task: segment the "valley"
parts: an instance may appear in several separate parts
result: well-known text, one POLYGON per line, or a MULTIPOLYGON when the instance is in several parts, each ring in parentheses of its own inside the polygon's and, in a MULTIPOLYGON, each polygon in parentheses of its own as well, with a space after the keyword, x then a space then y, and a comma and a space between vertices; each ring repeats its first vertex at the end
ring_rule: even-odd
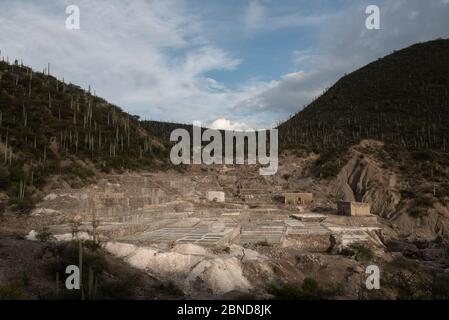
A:
MULTIPOLYGON (((0 62, 0 194, 0 298, 25 299, 403 299, 447 299, 449 291, 449 162, 447 143, 449 125, 448 64, 449 40, 439 40, 414 45, 380 59, 344 77, 305 108, 270 132, 279 137, 279 147, 270 141, 270 156, 265 163, 258 163, 242 156, 245 152, 265 155, 267 144, 249 146, 242 137, 228 153, 236 158, 236 164, 201 164, 205 154, 213 158, 201 139, 209 130, 181 124, 141 120, 90 92, 45 73, 36 72, 21 63, 0 62), (66 265, 83 265, 82 279, 85 286, 79 293, 63 289, 64 272, 66 265), (371 270, 379 270, 378 286, 367 285, 371 270), (171 132, 181 128, 181 146, 170 140, 171 132), (169 155, 183 153, 174 163, 169 155), (275 169, 264 175, 267 163, 275 169)), ((216 130, 217 136, 240 135, 230 131, 216 130)))
MULTIPOLYGON (((9 235, 20 231, 28 240, 37 241, 47 232, 56 241, 94 241, 99 243, 105 253, 121 260, 130 267, 141 271, 163 283, 172 283, 189 298, 236 298, 241 297, 266 298, 271 296, 269 288, 287 284, 301 284, 306 279, 313 279, 332 298, 388 297, 397 293, 394 288, 383 289, 382 293, 367 290, 364 283, 367 276, 364 270, 370 265, 383 266, 394 262, 402 256, 400 247, 411 246, 414 241, 432 243, 438 237, 448 238, 446 232, 438 233, 438 229, 447 230, 445 223, 434 217, 447 214, 447 204, 434 207, 428 216, 416 219, 406 213, 392 218, 400 201, 401 177, 394 170, 384 169, 374 156, 361 153, 367 148, 382 149, 384 144, 374 141, 363 141, 352 150, 350 160, 335 178, 327 180, 313 178, 311 171, 319 155, 312 153, 299 157, 290 151, 282 152, 278 174, 271 176, 259 176, 257 166, 196 165, 187 167, 186 171, 152 172, 145 171, 100 175, 97 182, 75 190, 65 183, 55 183, 26 220, 13 217, 4 225, 9 226, 9 235), (354 209, 359 204, 370 203, 365 207, 354 209), (413 236, 408 235, 410 228, 414 230, 413 236), (353 204, 345 210, 346 204, 353 204)), ((446 271, 447 248, 443 240, 442 246, 409 252, 410 256, 423 255, 439 275, 446 271)))

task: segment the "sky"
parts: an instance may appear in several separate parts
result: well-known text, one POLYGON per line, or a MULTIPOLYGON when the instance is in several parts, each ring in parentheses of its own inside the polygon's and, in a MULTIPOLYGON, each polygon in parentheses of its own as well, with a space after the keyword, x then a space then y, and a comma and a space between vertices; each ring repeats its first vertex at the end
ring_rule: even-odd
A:
POLYGON ((374 60, 415 43, 441 38, 449 38, 449 0, 309 0, 77 0, 39 1, 23 0, 0 0, 0 48, 2 56, 8 56, 10 61, 17 59, 41 72, 50 62, 52 75, 85 88, 91 87, 97 95, 144 119, 189 123, 196 121, 213 128, 228 129, 270 128, 287 119, 312 101, 344 75, 357 69, 374 60), (364 24, 368 16, 365 11, 368 5, 377 5, 380 9, 380 30, 368 30, 364 24), (80 8, 80 30, 66 29, 66 8, 71 4, 80 8))

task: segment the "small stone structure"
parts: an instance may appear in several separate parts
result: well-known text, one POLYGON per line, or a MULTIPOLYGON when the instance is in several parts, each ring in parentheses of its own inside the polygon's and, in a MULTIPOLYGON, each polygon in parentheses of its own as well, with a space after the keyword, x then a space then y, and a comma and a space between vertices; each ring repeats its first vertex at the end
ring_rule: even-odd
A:
POLYGON ((225 202, 225 193, 222 191, 207 191, 206 193, 206 197, 208 201, 225 202))
POLYGON ((348 216, 369 216, 371 215, 370 208, 370 204, 366 203, 358 202, 354 202, 340 201, 337 203, 338 207, 338 213, 339 215, 348 216))
POLYGON ((324 221, 327 217, 326 215, 311 213, 305 213, 303 214, 292 214, 290 217, 297 220, 305 222, 315 222, 320 223, 324 221))
POLYGON ((291 225, 291 223, 287 224, 286 236, 283 240, 282 247, 294 247, 302 250, 306 252, 326 252, 329 248, 331 246, 330 239, 331 232, 325 227, 318 223, 307 223, 301 222, 302 225, 291 225))
POLYGON ((311 193, 286 193, 284 194, 285 200, 285 205, 291 206, 302 205, 309 205, 313 203, 313 194, 311 193))
MULTIPOLYGON (((202 246, 214 246, 254 244, 262 247, 267 245, 293 248, 306 253, 325 252, 331 248, 345 246, 362 241, 371 243, 375 235, 370 235, 379 229, 376 215, 370 215, 370 204, 351 202, 342 202, 338 203, 339 215, 311 212, 310 208, 315 202, 312 193, 294 192, 285 192, 281 190, 294 190, 264 183, 257 175, 246 178, 238 175, 222 176, 215 174, 206 174, 199 170, 191 175, 168 175, 164 173, 111 175, 104 178, 95 185, 68 193, 64 189, 46 196, 39 211, 33 211, 37 215, 58 216, 62 214, 68 217, 75 212, 85 212, 80 230, 90 230, 92 216, 99 220, 98 235, 107 240, 120 241, 146 245, 161 244, 162 248, 173 244, 192 243, 202 246), (285 201, 285 207, 280 206, 285 201)), ((71 234, 71 225, 67 224, 51 226, 50 231, 56 234, 71 234)), ((0 205, 7 202, 7 196, 0 192, 0 205)))

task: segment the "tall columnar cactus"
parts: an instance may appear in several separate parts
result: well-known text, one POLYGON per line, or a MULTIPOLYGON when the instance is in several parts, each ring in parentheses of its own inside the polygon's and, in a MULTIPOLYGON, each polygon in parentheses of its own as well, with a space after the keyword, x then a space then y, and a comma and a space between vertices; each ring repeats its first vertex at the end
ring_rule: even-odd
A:
POLYGON ((83 277, 83 244, 82 240, 79 240, 79 255, 78 264, 80 276, 80 283, 81 299, 84 300, 84 296, 83 277))
POLYGON ((95 297, 93 295, 94 285, 94 273, 92 268, 90 265, 89 269, 88 278, 88 299, 91 300, 95 297))
POLYGON ((30 68, 29 86, 28 91, 28 96, 31 97, 32 85, 32 80, 33 72, 30 68))
POLYGON ((19 194, 18 199, 22 201, 24 199, 25 195, 25 190, 26 186, 24 181, 22 180, 20 180, 19 187, 19 194))
POLYGON ((23 105, 23 115, 24 127, 27 127, 28 120, 27 111, 25 105, 23 105))
POLYGON ((56 272, 56 284, 55 282, 56 286, 56 297, 59 298, 59 284, 60 280, 59 279, 59 272, 56 272))

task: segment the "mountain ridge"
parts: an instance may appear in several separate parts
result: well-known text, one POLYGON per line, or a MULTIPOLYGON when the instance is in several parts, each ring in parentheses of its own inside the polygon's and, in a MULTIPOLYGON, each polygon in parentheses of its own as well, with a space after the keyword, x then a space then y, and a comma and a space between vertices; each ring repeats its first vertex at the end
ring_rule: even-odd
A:
POLYGON ((341 78, 331 88, 301 111, 278 127, 283 147, 293 144, 305 144, 320 149, 347 147, 354 145, 364 139, 374 139, 403 146, 411 150, 434 149, 445 151, 449 149, 449 76, 449 40, 439 39, 423 43, 416 44, 393 53, 377 60, 341 78))
POLYGON ((168 154, 165 144, 145 130, 138 116, 131 115, 114 105, 73 84, 67 84, 46 73, 36 72, 16 60, 13 64, 4 61, 0 61, 0 190, 6 194, 1 197, 6 198, 20 211, 27 211, 33 202, 38 201, 37 191, 43 187, 50 176, 54 174, 66 177, 68 180, 89 181, 98 172, 159 168, 168 165, 168 154))

